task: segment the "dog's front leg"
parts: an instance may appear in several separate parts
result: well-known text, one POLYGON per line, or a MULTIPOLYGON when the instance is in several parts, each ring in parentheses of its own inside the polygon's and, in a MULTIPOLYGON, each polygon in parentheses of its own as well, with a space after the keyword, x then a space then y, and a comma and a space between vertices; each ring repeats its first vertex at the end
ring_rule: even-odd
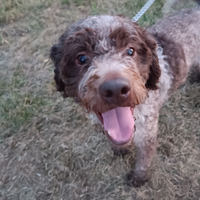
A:
POLYGON ((136 160, 135 167, 134 171, 130 172, 127 177, 128 181, 128 184, 133 186, 135 187, 139 187, 145 184, 145 182, 147 182, 150 177, 150 173, 149 171, 151 164, 156 152, 156 139, 150 139, 144 143, 142 146, 137 145, 137 156, 136 160))
POLYGON ((145 127, 144 125, 141 129, 137 130, 135 134, 137 138, 136 137, 135 144, 137 153, 135 167, 134 171, 130 172, 127 177, 128 180, 128 184, 133 186, 135 187, 139 187, 143 185, 147 182, 150 177, 150 172, 149 170, 153 159, 156 153, 157 141, 157 133, 158 121, 156 116, 156 120, 154 117, 153 123, 147 123, 145 127))

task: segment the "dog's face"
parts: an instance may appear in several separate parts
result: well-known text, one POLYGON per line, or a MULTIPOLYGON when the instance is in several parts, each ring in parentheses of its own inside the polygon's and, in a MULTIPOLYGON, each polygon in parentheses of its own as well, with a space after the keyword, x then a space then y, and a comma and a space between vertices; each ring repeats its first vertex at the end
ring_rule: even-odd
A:
POLYGON ((134 107, 142 102, 146 96, 148 90, 156 90, 160 75, 160 69, 157 56, 155 51, 157 46, 155 40, 136 24, 125 18, 117 16, 94 16, 81 21, 75 24, 64 33, 61 37, 58 44, 54 45, 51 50, 51 57, 55 65, 55 79, 57 86, 57 90, 63 92, 64 97, 72 97, 81 105, 89 111, 95 112, 107 132, 108 138, 115 144, 120 145, 128 143, 132 137, 134 126, 134 118, 133 120, 134 107))

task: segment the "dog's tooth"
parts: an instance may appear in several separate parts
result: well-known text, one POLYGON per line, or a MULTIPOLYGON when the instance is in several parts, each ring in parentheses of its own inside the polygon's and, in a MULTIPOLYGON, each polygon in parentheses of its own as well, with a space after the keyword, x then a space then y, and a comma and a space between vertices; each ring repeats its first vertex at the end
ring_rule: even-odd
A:
POLYGON ((110 131, 108 131, 109 136, 110 135, 110 131))

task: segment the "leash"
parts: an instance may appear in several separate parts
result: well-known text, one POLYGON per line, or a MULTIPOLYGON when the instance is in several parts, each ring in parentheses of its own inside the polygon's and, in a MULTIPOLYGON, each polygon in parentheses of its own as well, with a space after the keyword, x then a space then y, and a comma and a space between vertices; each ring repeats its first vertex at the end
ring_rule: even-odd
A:
POLYGON ((140 18, 149 8, 154 2, 156 0, 149 0, 141 9, 132 19, 133 22, 137 22, 140 18))

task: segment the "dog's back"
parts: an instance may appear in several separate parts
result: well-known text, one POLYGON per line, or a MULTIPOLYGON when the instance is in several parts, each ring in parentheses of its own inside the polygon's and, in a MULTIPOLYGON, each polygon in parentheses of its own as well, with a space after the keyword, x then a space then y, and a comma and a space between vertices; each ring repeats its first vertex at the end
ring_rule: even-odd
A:
POLYGON ((167 60, 170 64, 171 70, 175 77, 174 80, 175 89, 181 84, 185 81, 185 77, 189 70, 192 65, 200 65, 200 9, 186 9, 172 16, 163 19, 148 29, 148 33, 149 32, 156 38, 158 43, 162 46, 164 55, 167 55, 167 60))

